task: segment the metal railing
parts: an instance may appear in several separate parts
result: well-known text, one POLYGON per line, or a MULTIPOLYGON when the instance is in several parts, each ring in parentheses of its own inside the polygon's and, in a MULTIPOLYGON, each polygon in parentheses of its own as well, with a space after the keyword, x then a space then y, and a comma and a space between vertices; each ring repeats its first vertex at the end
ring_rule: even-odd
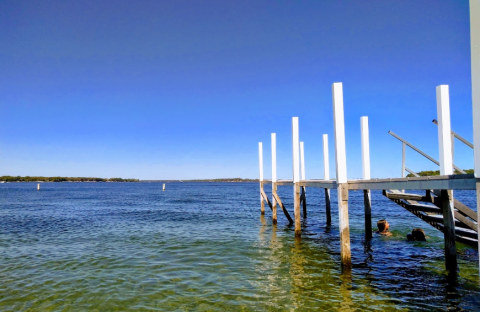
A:
MULTIPOLYGON (((406 146, 408 146, 417 152, 437 165, 440 166, 440 163, 432 157, 428 155, 402 138, 397 135, 391 131, 387 132, 402 142, 402 178, 405 177, 405 171, 407 171, 415 175, 411 170, 406 168, 405 165, 406 150, 406 146)), ((453 165, 453 168, 459 172, 463 174, 467 173, 455 165, 453 165)), ((472 147, 473 149, 473 144, 472 147)))

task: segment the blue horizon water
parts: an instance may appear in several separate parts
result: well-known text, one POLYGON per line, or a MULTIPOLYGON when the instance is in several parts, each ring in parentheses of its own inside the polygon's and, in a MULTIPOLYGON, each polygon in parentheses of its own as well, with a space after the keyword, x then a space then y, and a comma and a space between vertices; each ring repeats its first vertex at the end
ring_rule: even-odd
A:
MULTIPOLYGON (((322 190, 307 188, 308 218, 302 221, 302 240, 295 240, 293 229, 279 210, 279 225, 271 225, 271 212, 267 206, 264 218, 260 216, 258 183, 167 183, 165 192, 161 191, 162 183, 142 183, 43 183, 40 191, 35 190, 36 183, 9 183, 0 185, 0 311, 255 311, 288 310, 302 311, 316 308, 320 310, 403 311, 411 310, 440 311, 450 309, 458 311, 476 311, 480 305, 480 293, 477 250, 461 244, 457 246, 460 271, 456 282, 449 280, 444 270, 443 234, 428 225, 385 198, 377 191, 372 191, 372 221, 388 218, 393 235, 389 237, 375 235, 370 242, 365 241, 363 226, 363 193, 350 191, 349 204, 353 268, 350 274, 341 271, 336 194, 332 189, 332 226, 326 226, 322 190), (415 227, 424 228, 429 242, 407 242, 405 236, 415 227)), ((279 187, 279 194, 292 215, 292 187, 279 187)), ((471 207, 475 202, 474 192, 456 190, 455 197, 471 207)))

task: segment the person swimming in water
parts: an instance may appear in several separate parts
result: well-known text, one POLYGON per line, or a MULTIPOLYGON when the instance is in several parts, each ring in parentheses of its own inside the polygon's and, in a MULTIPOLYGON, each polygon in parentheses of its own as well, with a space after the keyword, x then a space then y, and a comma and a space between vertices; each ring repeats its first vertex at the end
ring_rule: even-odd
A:
POLYGON ((391 236, 392 234, 389 230, 389 225, 387 221, 388 220, 382 219, 377 222, 378 231, 376 233, 387 236, 391 236))
POLYGON ((410 241, 426 241, 426 238, 424 230, 420 228, 416 228, 412 230, 412 233, 407 235, 407 240, 410 241))

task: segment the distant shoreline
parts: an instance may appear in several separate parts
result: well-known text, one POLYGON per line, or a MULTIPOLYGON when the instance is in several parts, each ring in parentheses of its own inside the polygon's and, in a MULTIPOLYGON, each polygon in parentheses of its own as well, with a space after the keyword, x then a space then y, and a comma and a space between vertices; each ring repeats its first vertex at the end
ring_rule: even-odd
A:
POLYGON ((236 182, 240 183, 249 182, 259 182, 259 180, 257 179, 246 179, 234 178, 232 179, 205 179, 185 180, 140 180, 140 182, 162 182, 166 183, 175 182, 185 183, 196 182, 236 182))
POLYGON ((226 178, 224 179, 205 179, 183 180, 144 180, 134 179, 112 178, 107 179, 103 178, 87 177, 53 177, 31 176, 0 176, 0 183, 34 182, 40 183, 51 182, 56 182, 54 183, 63 182, 82 182, 86 183, 103 182, 161 182, 165 183, 180 182, 178 183, 187 182, 234 182, 238 183, 251 182, 259 182, 258 179, 226 178))
POLYGON ((140 180, 138 179, 109 178, 107 179, 102 178, 90 177, 54 177, 32 176, 23 176, 25 177, 17 176, 0 176, 0 183, 27 182, 140 182, 140 180))

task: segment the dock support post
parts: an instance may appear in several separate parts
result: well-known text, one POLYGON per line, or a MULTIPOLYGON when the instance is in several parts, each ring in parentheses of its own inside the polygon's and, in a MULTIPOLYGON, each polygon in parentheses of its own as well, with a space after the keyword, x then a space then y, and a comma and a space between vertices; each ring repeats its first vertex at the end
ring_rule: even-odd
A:
MULTIPOLYGON (((306 179, 305 172, 305 168, 304 149, 304 142, 300 142, 300 157, 301 163, 300 161, 301 167, 301 180, 305 180, 306 179)), ((307 217, 307 213, 306 194, 306 188, 307 187, 303 186, 301 188, 301 200, 303 204, 303 217, 305 218, 307 217)))
MULTIPOLYGON (((453 164, 451 144, 451 131, 450 120, 449 97, 449 89, 448 85, 441 85, 436 87, 437 105, 438 135, 439 145, 440 175, 453 175, 453 164)), ((441 190, 441 199, 443 216, 444 230, 445 260, 446 270, 454 273, 457 269, 457 262, 455 240, 455 227, 453 206, 453 192, 450 190, 441 190)))
POLYGON ((456 246, 455 241, 455 225, 453 213, 452 196, 452 191, 448 190, 441 190, 441 203, 443 215, 444 235, 445 261, 446 270, 450 272, 456 272, 457 268, 456 246))
POLYGON ((299 169, 299 128, 298 117, 292 117, 292 146, 293 172, 294 194, 294 208, 295 230, 295 237, 300 237, 301 235, 300 205, 300 187, 299 182, 300 178, 299 169))
MULTIPOLYGON (((328 140, 328 136, 327 134, 323 134, 323 149, 324 171, 324 180, 328 181, 329 179, 330 181, 329 170, 329 161, 328 140)), ((325 194, 326 216, 326 223, 327 225, 331 225, 331 214, 330 193, 330 189, 325 188, 325 194)))
POLYGON ((275 133, 271 133, 271 146, 272 168, 272 222, 274 225, 277 224, 277 202, 275 198, 275 196, 277 189, 277 176, 276 155, 276 135, 275 133))
POLYGON ((259 146, 258 144, 259 150, 259 175, 260 193, 261 211, 261 215, 264 215, 265 213, 264 199, 262 195, 263 191, 264 191, 263 186, 263 149, 262 142, 259 142, 259 146))
POLYGON ((344 120, 343 93, 343 87, 342 83, 335 83, 332 85, 333 101, 334 127, 336 160, 336 170, 339 213, 339 223, 341 252, 341 260, 343 268, 351 268, 351 263, 350 236, 349 231, 348 204, 348 187, 346 161, 345 133, 344 120))
MULTIPOLYGON (((360 118, 361 126, 361 134, 362 156, 363 179, 368 180, 371 178, 370 173, 370 164, 369 141, 368 117, 364 116, 360 118)), ((372 237, 371 198, 370 190, 363 190, 364 194, 365 221, 365 235, 366 239, 371 239, 372 237)))
MULTIPOLYGON (((477 207, 477 220, 480 220, 480 181, 477 177, 476 188, 477 207)), ((479 261, 479 274, 480 272, 480 239, 478 239, 478 243, 479 261)), ((480 233, 480 222, 477 222, 477 233, 480 233)))
MULTIPOLYGON (((471 53, 471 66, 472 88, 473 130, 474 156, 474 171, 476 179, 480 179, 480 0, 469 0, 470 17, 471 53)), ((477 219, 480 221, 480 204, 479 182, 477 182, 477 210, 479 218, 477 219)), ((480 238, 479 241, 479 246, 478 250, 480 260, 480 238)), ((480 223, 478 221, 478 233, 480 233, 480 223)), ((480 261, 479 263, 479 274, 480 272, 480 261)))

